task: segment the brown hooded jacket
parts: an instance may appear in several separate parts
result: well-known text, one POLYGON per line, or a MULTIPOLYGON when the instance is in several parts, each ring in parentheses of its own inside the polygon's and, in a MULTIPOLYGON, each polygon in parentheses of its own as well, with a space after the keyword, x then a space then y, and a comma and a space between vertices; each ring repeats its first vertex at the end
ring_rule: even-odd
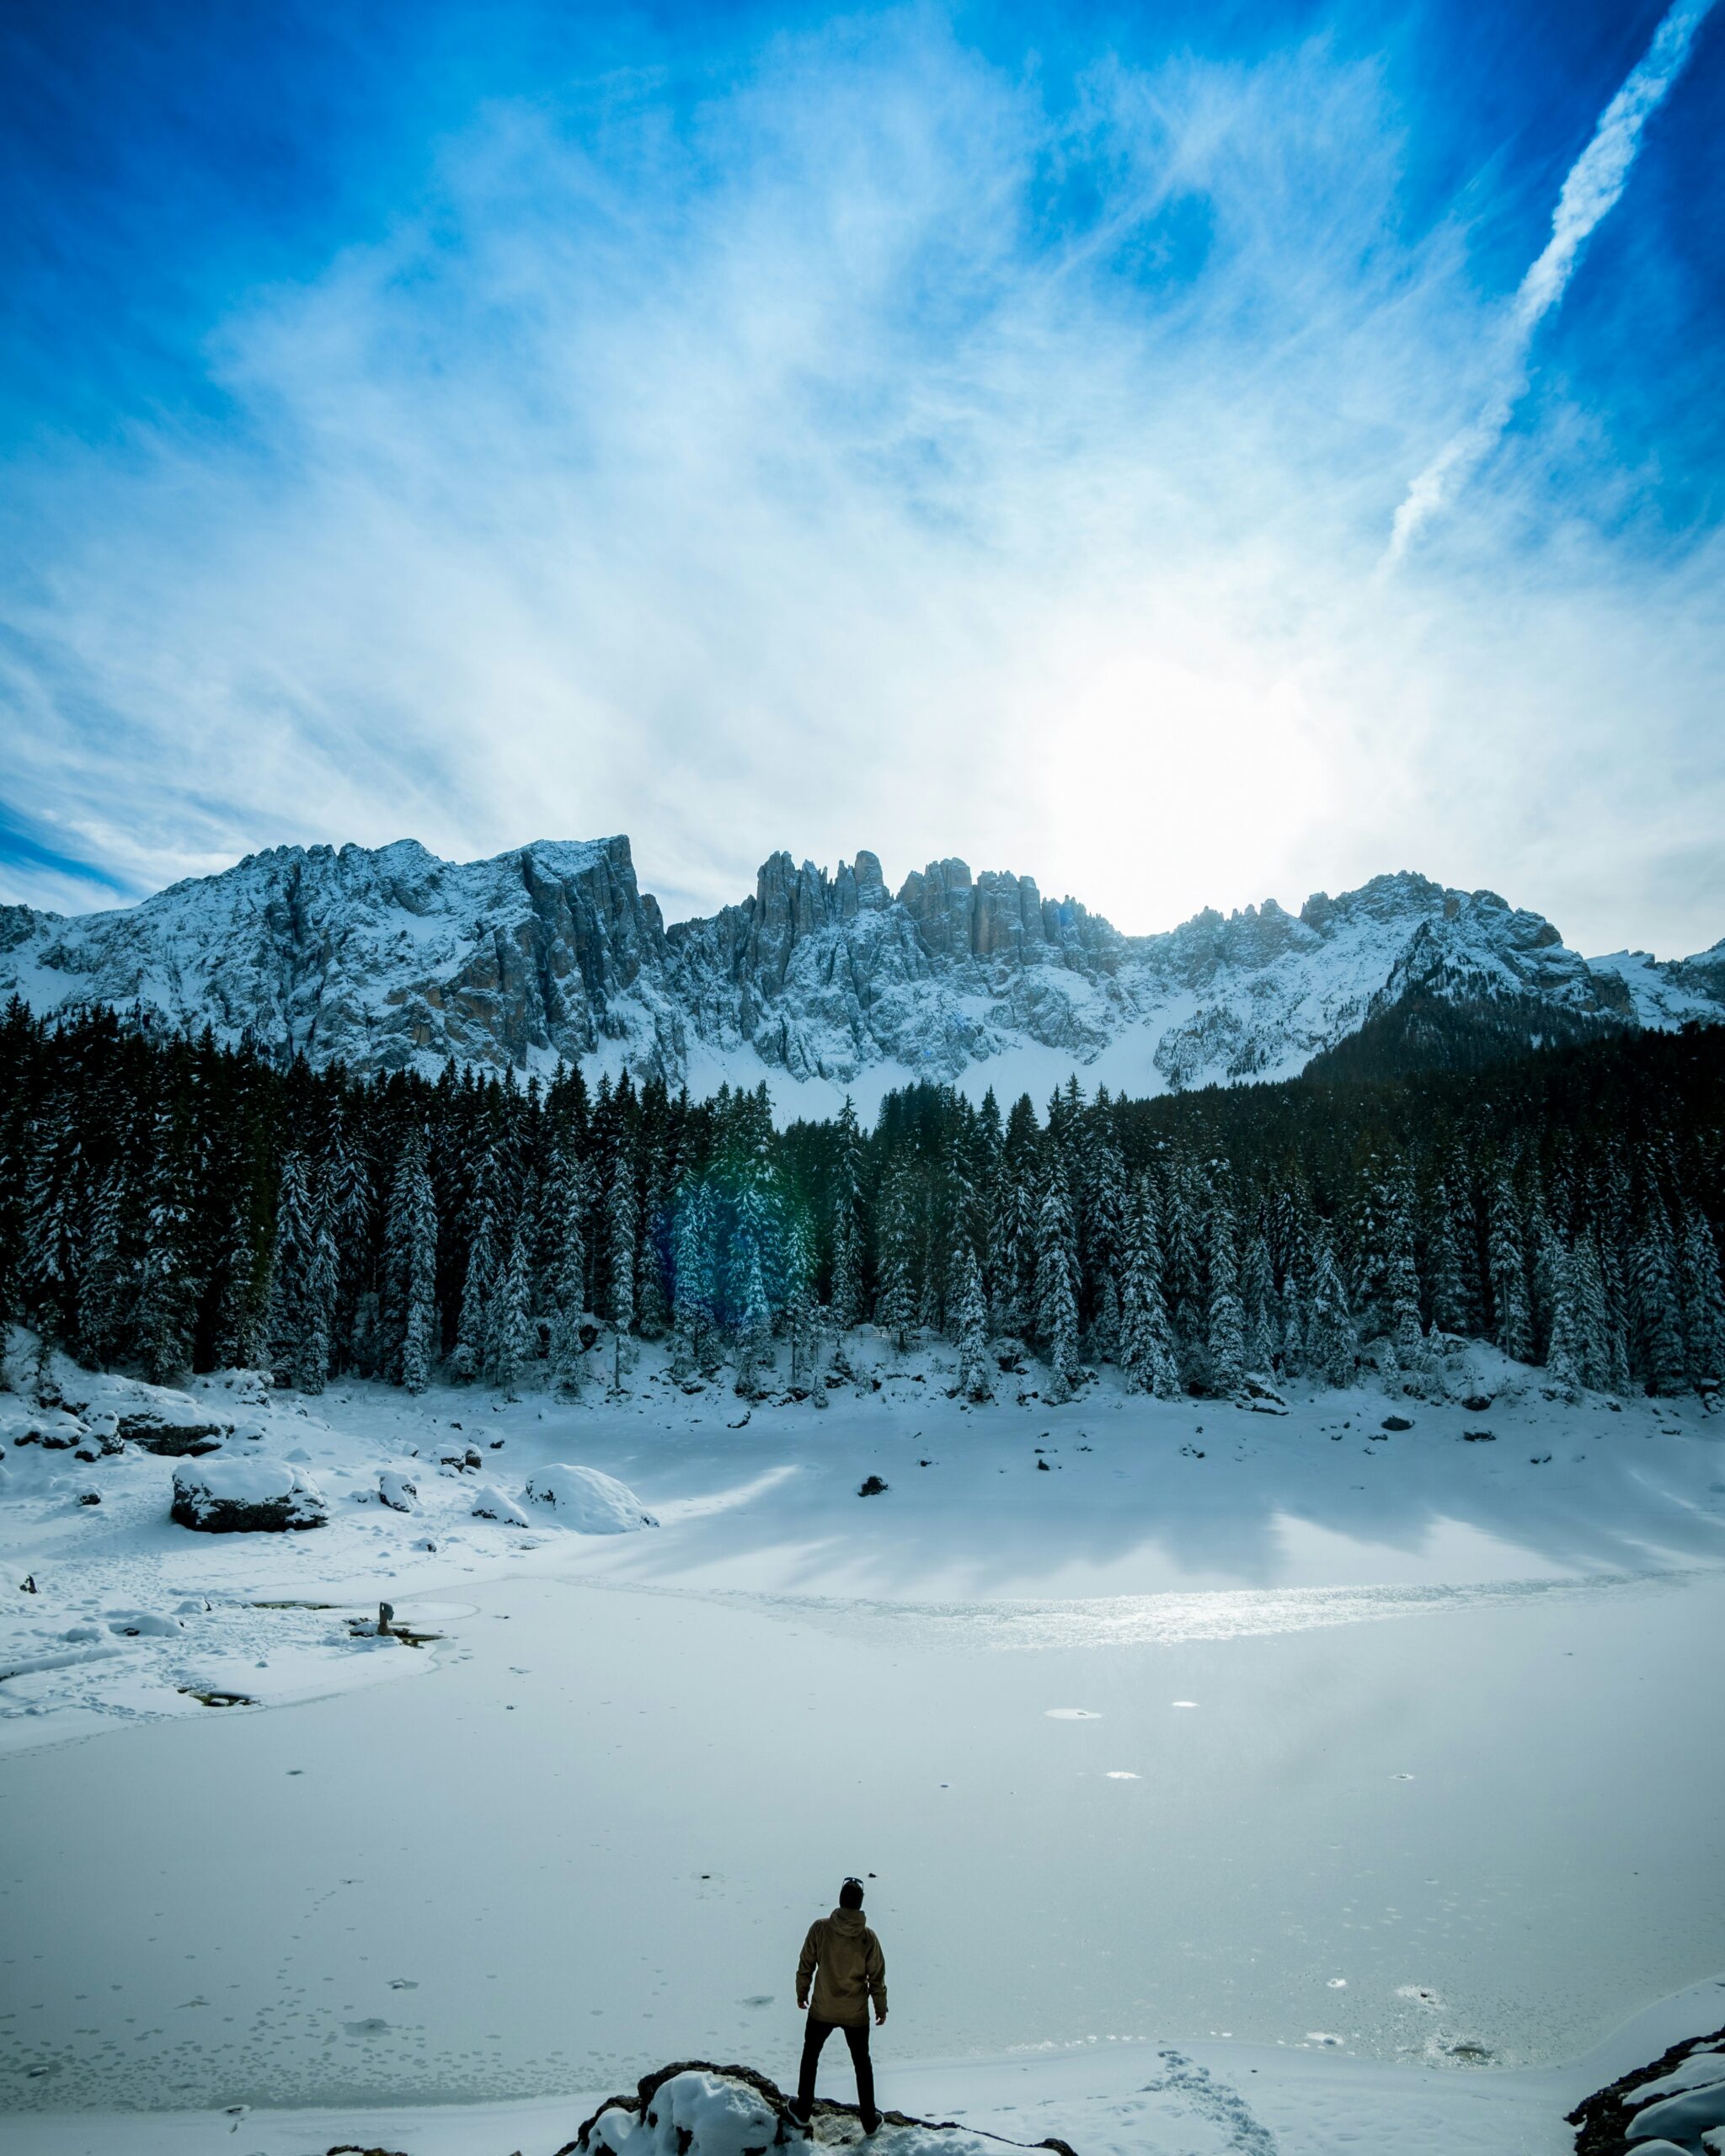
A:
POLYGON ((812 1924, 804 1940, 796 1973, 796 1991, 799 2004, 809 1999, 809 1981, 814 1977, 810 2012, 815 2020, 843 2027, 866 2025, 870 1999, 878 2015, 884 2016, 887 2003, 884 1958, 879 1940, 865 1922, 862 1911, 841 1908, 812 1924))

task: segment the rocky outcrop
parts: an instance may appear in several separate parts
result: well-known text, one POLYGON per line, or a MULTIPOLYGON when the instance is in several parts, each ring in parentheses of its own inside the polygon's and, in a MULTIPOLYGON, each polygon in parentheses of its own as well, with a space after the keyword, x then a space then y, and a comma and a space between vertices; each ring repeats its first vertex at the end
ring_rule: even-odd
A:
POLYGON ((1576 2130, 1575 2156, 1653 2156, 1674 2148, 1687 2156, 1705 2156, 1725 2132, 1725 2028, 1710 2036, 1676 2043, 1659 2057, 1591 2095, 1567 2116, 1576 2130))
MULTIPOLYGON (((769 2079, 748 2067, 685 2061, 642 2079, 633 2096, 616 2096, 600 2107, 557 2156, 768 2156, 769 2151, 852 2137, 823 2130, 857 2121, 857 2107, 816 2099, 809 2132, 791 2116, 786 2096, 769 2079)), ((1076 2156, 1068 2143, 1051 2137, 1034 2144, 1017 2143, 953 2122, 929 2121, 888 2110, 870 2146, 896 2156, 998 2156, 1001 2150, 1032 2147, 1076 2156)))
MULTIPOLYGON (((1409 873, 1382 877, 1337 898, 1317 893, 1295 915, 1272 900, 1226 915, 1208 909, 1167 934, 1127 937, 1071 898, 1045 898, 1032 878, 945 858, 909 875, 894 896, 871 852, 828 872, 775 853, 742 903, 666 929, 655 901, 639 890, 627 839, 539 843, 483 862, 447 864, 411 841, 379 849, 276 848, 123 910, 74 920, 0 907, 0 997, 14 989, 40 1011, 96 1003, 131 1007, 275 1053, 366 1070, 438 1070, 448 1058, 521 1070, 571 1062, 696 1082, 826 1080, 837 1086, 985 1074, 1002 1093, 1045 1089, 1071 1070, 1134 1093, 1296 1074, 1312 1059, 1400 1011, 1484 1011, 1504 1041, 1573 1037, 1612 1027, 1725 1018, 1725 947, 1669 965, 1626 953, 1589 965, 1546 921, 1486 890, 1465 894, 1409 873)), ((1396 1054, 1418 1056, 1431 1027, 1402 1026, 1396 1054)))

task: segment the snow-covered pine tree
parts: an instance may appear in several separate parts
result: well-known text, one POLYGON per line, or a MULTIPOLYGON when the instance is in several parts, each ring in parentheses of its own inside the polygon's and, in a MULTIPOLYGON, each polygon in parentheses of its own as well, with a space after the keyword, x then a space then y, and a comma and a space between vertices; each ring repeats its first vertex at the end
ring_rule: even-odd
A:
POLYGON ((1468 1304, 1455 1225, 1454 1214, 1447 1184, 1440 1181, 1434 1187, 1427 1212, 1427 1267, 1433 1322, 1440 1331, 1463 1336, 1469 1331, 1468 1304))
POLYGON ((1669 1396, 1683 1390, 1685 1380, 1685 1358, 1669 1222, 1662 1205, 1656 1198, 1651 1200, 1632 1253, 1632 1289, 1636 1317, 1638 1372, 1648 1394, 1669 1396))
POLYGON ((402 1211, 399 1273, 402 1317, 399 1369, 401 1382, 410 1396, 421 1394, 428 1386, 440 1344, 436 1302, 436 1269, 438 1225, 434 1192, 422 1141, 416 1132, 400 1178, 402 1211))
POLYGON ((1337 1387, 1354 1382, 1359 1342, 1341 1275, 1327 1231, 1322 1231, 1316 1236, 1311 1281, 1307 1299, 1305 1353, 1308 1374, 1322 1383, 1337 1387))
POLYGON ((761 1254, 752 1238, 745 1238, 740 1269, 741 1291, 738 1311, 735 1391, 745 1398, 756 1397, 763 1387, 762 1369, 770 1364, 772 1351, 772 1314, 766 1292, 761 1254))
POLYGON ((609 1283, 609 1305, 606 1313, 617 1333, 626 1335, 632 1331, 635 1318, 634 1289, 638 1230, 638 1219, 633 1169, 628 1152, 621 1150, 607 1193, 606 1208, 609 1283))
POLYGON ((1267 1236, 1260 1226, 1248 1241, 1238 1287, 1245 1317, 1245 1354, 1248 1369, 1267 1374, 1273 1369, 1278 1353, 1277 1300, 1274 1278, 1267 1236))
POLYGON ((993 1398, 992 1373, 987 1344, 986 1312, 980 1266, 969 1237, 963 1235, 954 1248, 952 1284, 948 1299, 948 1323, 957 1351, 956 1395, 979 1405, 993 1398))
POLYGON ((77 1351, 81 1360, 97 1369, 121 1358, 129 1332, 136 1284, 124 1243, 128 1167, 123 1156, 114 1161, 100 1180, 92 1211, 77 1311, 77 1351))
POLYGON ((488 1171, 483 1177, 475 1199, 476 1211, 469 1242, 454 1350, 451 1358, 451 1371, 457 1380, 469 1382, 483 1373, 489 1306, 497 1267, 497 1223, 490 1187, 493 1178, 488 1171))
POLYGON ((1494 1339, 1504 1353, 1519 1361, 1530 1361, 1533 1352, 1533 1330, 1527 1270, 1519 1212, 1508 1171, 1501 1169, 1493 1178, 1489 1198, 1487 1260, 1492 1299, 1494 1339))
POLYGON ((330 1368, 344 1373, 355 1368, 356 1321, 371 1257, 374 1196, 370 1167, 352 1137, 339 1102, 332 1110, 328 1133, 318 1179, 323 1215, 336 1257, 335 1276, 330 1299, 330 1368))
POLYGON ((146 1375, 152 1383, 170 1385, 181 1384, 191 1369, 199 1284, 191 1268, 194 1208, 189 1170, 190 1133, 179 1103, 164 1101, 155 1118, 147 1214, 144 1233, 136 1326, 146 1375))
POLYGON ((854 1104, 847 1094, 836 1124, 831 1204, 832 1267, 830 1304, 834 1326, 841 1336, 860 1321, 863 1308, 863 1250, 861 1224, 862 1152, 854 1104))
POLYGON ((587 1204, 583 1165, 571 1145, 554 1151, 545 1197, 552 1225, 553 1253, 548 1285, 550 1310, 549 1377, 553 1388, 569 1397, 579 1393, 582 1374, 580 1329, 586 1307, 586 1245, 584 1225, 587 1204))
POLYGON ((310 1257, 304 1277, 302 1320, 292 1365, 296 1389, 310 1395, 322 1394, 330 1369, 333 1331, 340 1273, 340 1261, 330 1218, 327 1192, 318 1191, 311 1202, 312 1229, 310 1257))
POLYGON ((77 1303, 88 1204, 86 1165, 69 1092, 51 1097, 30 1130, 25 1187, 23 1266, 25 1308, 34 1318, 44 1343, 76 1339, 78 1329, 77 1303))
POLYGON ((1587 1357, 1573 1259, 1552 1237, 1546 1247, 1543 1262, 1544 1291, 1549 1298, 1549 1331, 1545 1363, 1547 1389, 1572 1403, 1581 1400, 1587 1357))
POLYGON ((1197 1178, 1189 1164, 1177 1158, 1170 1161, 1164 1183, 1160 1217, 1163 1256, 1162 1292, 1174 1339, 1177 1364, 1184 1381, 1200 1378, 1204 1372, 1207 1353, 1207 1305, 1199 1251, 1200 1201, 1197 1178))
POLYGON ((501 1390, 506 1401, 514 1398, 531 1347, 531 1274, 526 1240, 519 1219, 510 1233, 505 1258, 498 1278, 488 1314, 486 1375, 489 1382, 501 1390))
POLYGON ((1684 1227, 1680 1268, 1687 1373, 1691 1386, 1705 1395, 1715 1393, 1725 1382, 1725 1296, 1722 1289, 1718 1250, 1711 1226, 1698 1209, 1690 1210, 1684 1227))
POLYGON ((911 1215, 907 1166, 902 1159, 893 1161, 883 1180, 877 1207, 878 1289, 874 1321, 891 1336, 899 1352, 904 1352, 916 1310, 914 1281, 914 1222, 911 1215))
POLYGON ((1055 1402, 1067 1398, 1078 1372, 1077 1310, 1074 1283, 1075 1265, 1070 1201, 1064 1172, 1057 1155, 1051 1162, 1044 1179, 1036 1220, 1036 1314, 1039 1346, 1049 1372, 1049 1397, 1055 1402))
POLYGON ((1246 1373, 1245 1315, 1237 1287, 1238 1274, 1234 1214, 1225 1196, 1219 1193, 1212 1200, 1208 1216, 1208 1271, 1210 1291, 1206 1342, 1209 1384, 1219 1395, 1231 1396, 1241 1390, 1246 1373))
POLYGON ((1593 1233, 1584 1230, 1577 1238, 1568 1256, 1567 1278, 1573 1323, 1573 1348, 1579 1380, 1587 1388, 1603 1391, 1611 1387, 1613 1374, 1609 1321, 1596 1241, 1593 1233))
POLYGON ((302 1337, 307 1321, 307 1282, 315 1256, 316 1226, 303 1154, 295 1146, 284 1153, 279 1177, 266 1321, 266 1340, 270 1364, 279 1383, 293 1384, 302 1351, 302 1337))
POLYGON ((1153 1187, 1147 1175, 1138 1177, 1128 1219, 1119 1364, 1128 1390, 1169 1400, 1180 1396, 1179 1376, 1162 1286, 1162 1263, 1153 1187))

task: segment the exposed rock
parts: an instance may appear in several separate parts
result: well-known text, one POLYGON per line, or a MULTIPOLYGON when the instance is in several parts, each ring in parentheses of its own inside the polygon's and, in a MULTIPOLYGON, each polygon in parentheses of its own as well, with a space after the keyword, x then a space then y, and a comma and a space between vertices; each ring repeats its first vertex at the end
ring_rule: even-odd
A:
POLYGON ((201 1456, 216 1452, 232 1432, 232 1424, 206 1420, 175 1420, 162 1411, 148 1410, 120 1415, 116 1419, 116 1435, 120 1441, 134 1443, 152 1454, 172 1457, 201 1456))
POLYGON ((1673 2146, 1700 2154, 1703 2132, 1725 2124, 1725 2027, 1710 2036, 1680 2042, 1651 2062, 1587 2098, 1567 2116, 1567 2123, 1576 2127, 1575 2156, 1653 2156, 1656 2148, 1673 2146))
POLYGON ((254 1458, 221 1457, 175 1468, 171 1518, 183 1526, 209 1533, 296 1531, 321 1526, 328 1521, 328 1503, 316 1484, 291 1464, 254 1458))
POLYGON ((1391 1414, 1383 1419, 1380 1428, 1386 1433, 1402 1433, 1411 1430, 1413 1427, 1412 1421, 1400 1415, 1391 1414))

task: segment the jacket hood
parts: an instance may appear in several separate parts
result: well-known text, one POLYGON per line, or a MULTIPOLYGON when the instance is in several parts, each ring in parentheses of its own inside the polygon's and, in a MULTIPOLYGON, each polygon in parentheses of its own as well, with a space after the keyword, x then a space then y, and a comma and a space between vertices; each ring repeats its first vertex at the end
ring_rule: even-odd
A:
POLYGON ((863 1910, 835 1908, 829 1920, 844 1931, 859 1933, 867 1927, 863 1910))

